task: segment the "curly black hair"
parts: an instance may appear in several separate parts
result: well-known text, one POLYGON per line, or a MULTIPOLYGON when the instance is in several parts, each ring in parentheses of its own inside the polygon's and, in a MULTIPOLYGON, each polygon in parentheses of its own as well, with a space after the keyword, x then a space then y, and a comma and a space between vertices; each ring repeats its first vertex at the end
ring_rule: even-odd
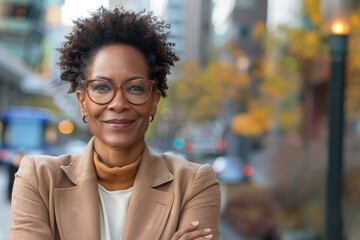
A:
POLYGON ((80 79, 85 79, 87 73, 88 65, 97 51, 105 46, 118 43, 131 45, 140 51, 144 55, 149 67, 149 75, 150 79, 154 79, 156 83, 156 88, 160 91, 162 96, 165 97, 168 88, 167 79, 167 74, 170 74, 170 68, 179 59, 173 50, 175 44, 168 41, 170 25, 157 19, 151 12, 146 13, 145 10, 139 12, 127 11, 123 8, 115 8, 113 11, 100 7, 87 18, 79 18, 74 21, 74 27, 71 33, 66 36, 66 40, 58 50, 60 54, 60 59, 58 63, 61 71, 60 80, 72 83, 68 93, 72 93, 81 88, 81 84, 80 79))

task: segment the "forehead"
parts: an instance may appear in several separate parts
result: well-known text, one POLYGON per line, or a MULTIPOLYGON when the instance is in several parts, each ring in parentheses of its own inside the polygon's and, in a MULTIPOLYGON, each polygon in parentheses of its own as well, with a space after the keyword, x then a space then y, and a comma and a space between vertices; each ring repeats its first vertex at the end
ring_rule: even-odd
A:
POLYGON ((91 63, 90 64, 88 73, 90 77, 103 76, 114 78, 130 76, 135 75, 139 75, 145 77, 148 75, 148 65, 146 60, 144 56, 140 51, 133 47, 128 45, 122 44, 117 44, 113 45, 110 45, 102 48, 95 54, 91 63))

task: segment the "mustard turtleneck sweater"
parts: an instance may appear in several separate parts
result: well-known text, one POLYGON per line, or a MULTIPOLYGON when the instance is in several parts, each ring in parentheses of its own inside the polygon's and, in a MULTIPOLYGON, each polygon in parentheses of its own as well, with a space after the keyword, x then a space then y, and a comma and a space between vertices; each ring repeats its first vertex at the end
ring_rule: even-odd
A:
POLYGON ((97 153, 94 150, 94 159, 95 167, 99 184, 109 191, 113 191, 129 189, 133 186, 137 172, 142 156, 142 155, 134 162, 130 164, 123 167, 114 167, 110 168, 101 161, 97 153))

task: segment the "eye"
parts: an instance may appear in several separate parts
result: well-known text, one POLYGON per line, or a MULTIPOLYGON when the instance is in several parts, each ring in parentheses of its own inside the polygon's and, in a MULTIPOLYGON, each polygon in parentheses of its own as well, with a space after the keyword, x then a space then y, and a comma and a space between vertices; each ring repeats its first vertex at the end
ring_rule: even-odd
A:
POLYGON ((145 80, 132 80, 125 85, 125 89, 127 93, 134 94, 143 94, 149 91, 149 87, 145 80))
POLYGON ((107 81, 97 80, 99 81, 93 81, 90 85, 90 89, 93 91, 100 92, 98 93, 103 92, 107 92, 112 91, 112 87, 113 88, 111 84, 107 81))
POLYGON ((132 92, 144 92, 144 88, 140 85, 132 85, 128 87, 127 90, 127 91, 132 92))

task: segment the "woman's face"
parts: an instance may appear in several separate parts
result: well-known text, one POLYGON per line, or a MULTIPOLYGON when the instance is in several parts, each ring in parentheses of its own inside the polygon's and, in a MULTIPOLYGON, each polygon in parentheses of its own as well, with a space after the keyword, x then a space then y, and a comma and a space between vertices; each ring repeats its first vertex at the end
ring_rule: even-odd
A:
MULTIPOLYGON (((81 108, 82 114, 87 116, 88 125, 95 138, 95 141, 99 141, 103 144, 115 148, 127 148, 136 146, 138 144, 143 144, 145 135, 149 124, 150 115, 155 115, 158 103, 161 95, 159 91, 153 91, 150 99, 142 105, 134 105, 126 101, 120 89, 117 89, 116 96, 108 103, 104 105, 97 104, 90 100, 83 91, 77 91, 77 95, 81 108)), ((90 64, 86 80, 95 79, 105 79, 113 82, 116 86, 120 86, 132 79, 137 78, 149 79, 148 66, 142 53, 129 45, 118 44, 104 47, 94 56, 93 60, 90 64)))

